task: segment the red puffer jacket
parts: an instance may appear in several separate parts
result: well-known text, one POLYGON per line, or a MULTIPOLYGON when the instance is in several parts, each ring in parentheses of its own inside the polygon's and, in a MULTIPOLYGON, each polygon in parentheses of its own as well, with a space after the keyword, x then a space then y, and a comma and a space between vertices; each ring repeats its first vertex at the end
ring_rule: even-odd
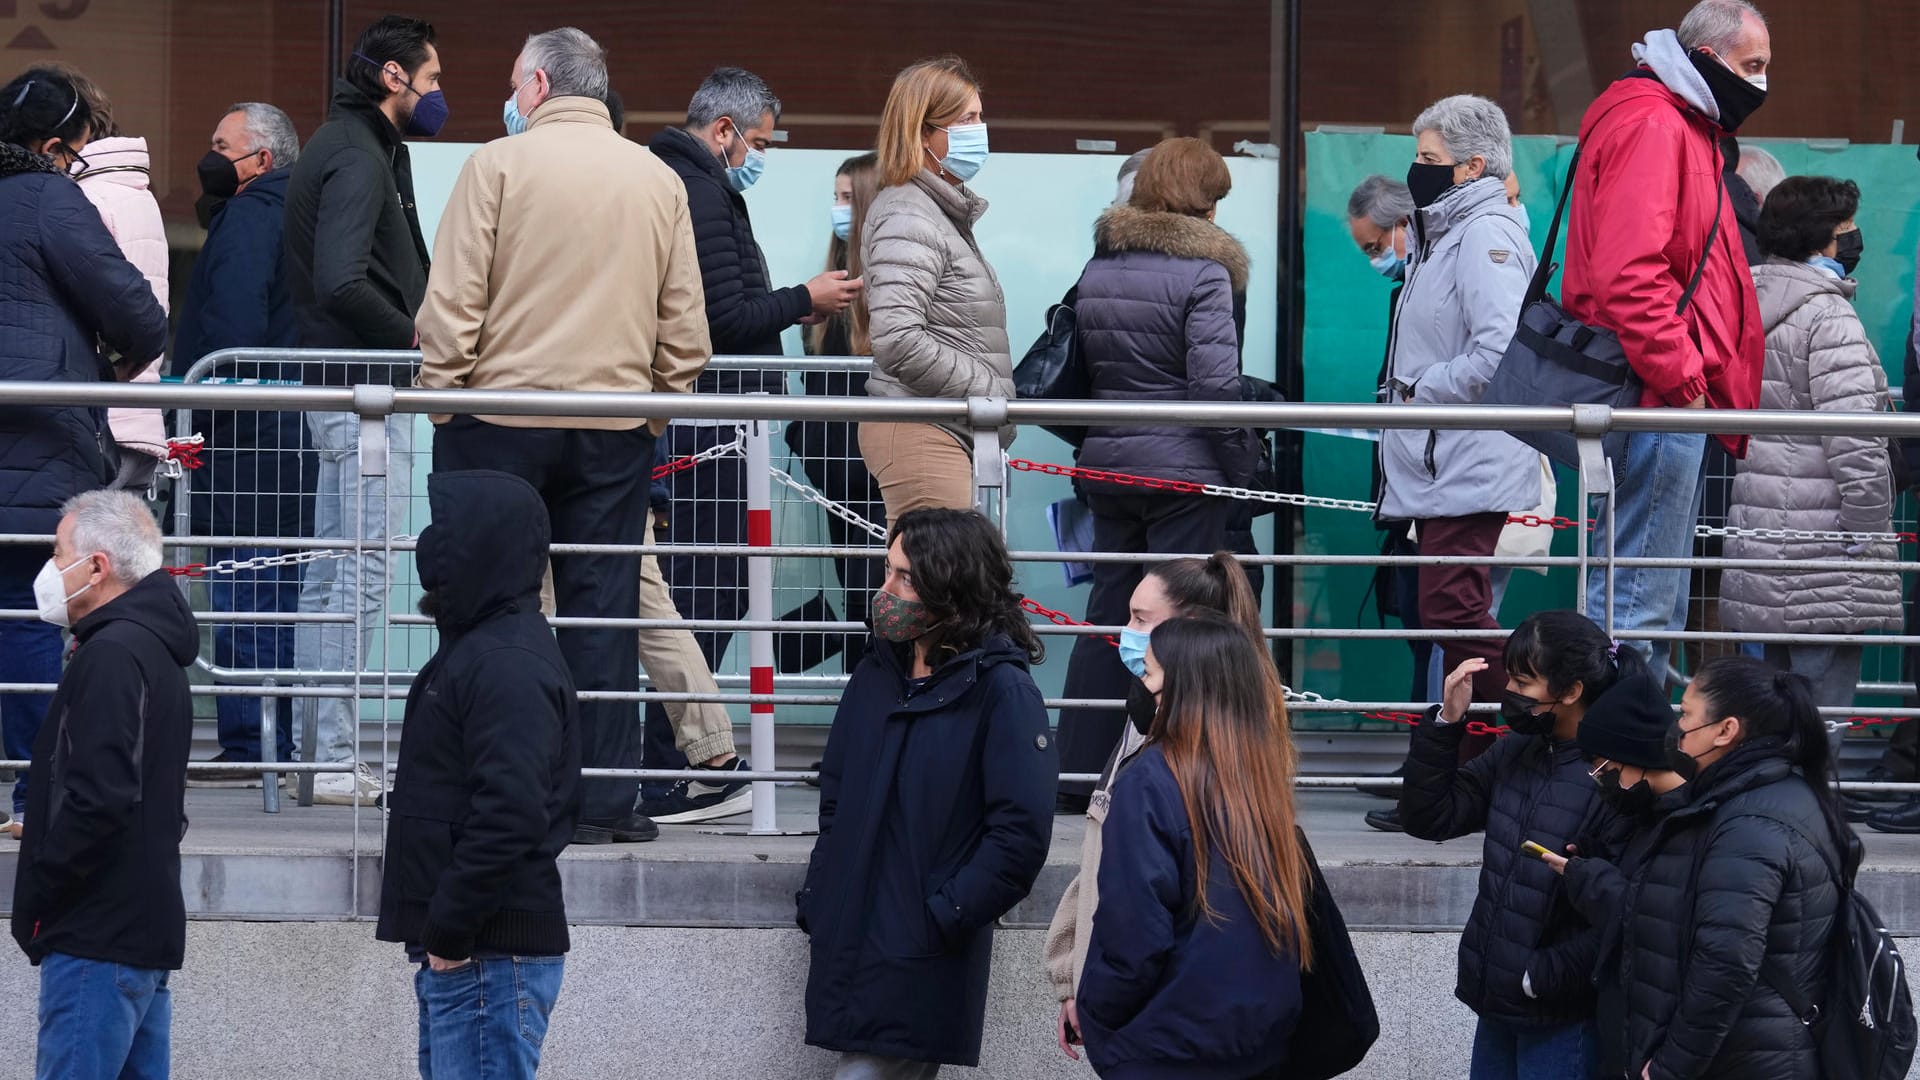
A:
MULTIPOLYGON (((1731 201, 1722 201, 1720 226, 1693 302, 1681 316, 1674 309, 1699 263, 1713 224, 1721 166, 1718 125, 1683 102, 1656 78, 1630 76, 1614 82, 1587 110, 1580 133, 1581 159, 1575 178, 1562 287, 1563 306, 1577 319, 1615 331, 1645 387, 1642 406, 1684 406, 1705 393, 1712 408, 1748 410, 1757 406, 1764 360, 1764 335, 1754 287, 1731 201)), ((1735 456, 1744 456, 1746 437, 1726 436, 1721 439, 1735 456)))

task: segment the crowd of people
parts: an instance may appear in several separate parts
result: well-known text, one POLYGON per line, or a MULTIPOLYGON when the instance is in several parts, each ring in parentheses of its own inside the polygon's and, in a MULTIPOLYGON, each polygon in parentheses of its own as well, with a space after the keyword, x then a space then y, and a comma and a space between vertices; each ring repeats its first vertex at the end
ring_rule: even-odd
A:
MULTIPOLYGON (((1075 643, 1066 696, 1125 700, 1122 710, 1066 709, 1056 731, 1031 673, 1046 653, 1022 609, 1004 539, 973 505, 971 435, 940 424, 809 422, 787 433, 821 491, 887 521, 884 558, 837 561, 849 609, 872 633, 823 639, 849 673, 820 770, 819 833, 794 912, 810 943, 806 1040, 836 1053, 841 1080, 908 1080, 979 1062, 996 922, 1033 889, 1061 812, 1088 816, 1080 866, 1045 939, 1059 1048, 1109 1078, 1287 1077, 1336 1029, 1323 1012, 1353 952, 1298 821, 1285 689, 1265 643, 1246 512, 1213 496, 1085 485, 1100 551, 1213 556, 1098 565, 1086 615, 1123 633, 1075 643)), ((175 370, 223 348, 281 346, 422 351, 409 365, 251 366, 245 379, 451 388, 781 393, 762 373, 706 370, 713 354, 777 356, 791 326, 820 354, 873 356, 870 376, 820 376, 808 393, 909 399, 1013 394, 1003 289, 973 232, 987 205, 968 185, 989 154, 980 83, 955 56, 911 64, 892 83, 873 152, 848 159, 835 177, 826 268, 804 284, 776 288, 741 196, 765 170, 782 103, 751 71, 720 67, 693 92, 685 123, 631 142, 600 45, 571 27, 529 36, 505 77, 504 132, 463 165, 429 251, 420 227, 406 140, 436 135, 448 114, 432 26, 387 15, 358 36, 324 124, 303 144, 279 108, 239 102, 219 117, 198 170, 208 237, 181 307, 175 370)), ((1848 820, 1920 832, 1920 810, 1843 804, 1833 790, 1838 748, 1817 707, 1852 702, 1861 650, 1789 645, 1699 666, 1674 715, 1664 643, 1614 639, 1586 615, 1548 610, 1500 632, 1503 579, 1484 559, 1535 542, 1507 519, 1551 503, 1552 467, 1504 432, 1398 431, 1380 441, 1378 510, 1388 552, 1457 558, 1388 576, 1407 626, 1487 633, 1416 650, 1414 696, 1434 702, 1413 733, 1395 808, 1368 821, 1430 840, 1485 833, 1479 892, 1460 944, 1458 997, 1478 1015, 1471 1077, 1817 1077, 1839 1069, 1801 1001, 1825 1002, 1861 849, 1848 820), (1504 738, 1467 723, 1474 702, 1499 705, 1504 738)), ((411 684, 393 780, 359 763, 354 703, 312 699, 315 746, 284 716, 275 752, 339 766, 315 782, 318 801, 380 801, 390 813, 377 933, 415 964, 422 1078, 534 1075, 570 945, 558 855, 567 845, 633 842, 751 805, 725 708, 691 703, 640 713, 629 699, 643 670, 663 689, 709 695, 727 632, 552 627, 547 617, 727 621, 744 614, 745 560, 550 552, 551 545, 643 544, 662 523, 675 541, 737 545, 748 535, 743 462, 720 457, 652 482, 656 461, 701 455, 728 440, 723 427, 672 417, 435 416, 417 569, 437 648, 411 684), (654 788, 580 772, 583 767, 698 769, 703 778, 654 788)), ((0 680, 59 684, 52 697, 2 696, 7 755, 34 761, 14 793, 16 939, 41 971, 38 1077, 165 1076, 172 972, 184 959, 179 857, 199 625, 161 563, 161 535, 140 491, 166 451, 152 412, 0 407, 0 531, 54 536, 51 553, 0 547, 0 605, 37 609, 40 623, 0 622, 0 680)), ((1767 25, 1743 0, 1701 0, 1676 29, 1652 32, 1582 124, 1562 291, 1568 312, 1618 337, 1652 407, 1886 409, 1888 381, 1852 307, 1860 190, 1844 179, 1765 176, 1766 158, 1723 146, 1766 95, 1767 25)), ((41 65, 0 88, 0 378, 76 382, 155 378, 166 349, 168 295, 145 144, 118 131, 107 95, 80 71, 41 65)), ((1381 401, 1472 405, 1499 368, 1538 266, 1500 107, 1460 94, 1421 112, 1407 182, 1367 177, 1349 202, 1354 242, 1395 287, 1381 401)), ((1206 141, 1174 137, 1128 159, 1070 303, 1092 398, 1231 402, 1259 394, 1241 372, 1249 256, 1214 220, 1232 175, 1206 141)), ((364 472, 359 415, 261 412, 205 419, 214 455, 260 499, 191 502, 194 528, 213 534, 384 539, 410 496, 408 471, 364 472)), ((393 582, 387 555, 236 574, 210 595, 216 611, 363 617, 216 629, 221 665, 351 672, 368 655, 393 582)), ((1899 480, 1885 439, 1773 436, 1722 440, 1738 462, 1728 519, 1744 529, 1886 533, 1899 480)), ((1723 574, 1719 620, 1734 630, 1859 633, 1902 623, 1889 544, 1737 537, 1728 553, 1818 566, 1723 574)), ((1688 556, 1701 507, 1704 435, 1629 435, 1606 513, 1622 556, 1688 556)), ((1254 430, 1092 426, 1080 464, 1168 480, 1243 486, 1262 464, 1254 430)), ((1661 632, 1686 624, 1686 570, 1612 570, 1617 628, 1661 632)), ((222 699, 218 766, 259 759, 259 705, 222 699)), ((386 420, 388 450, 410 453, 412 425, 386 420)))

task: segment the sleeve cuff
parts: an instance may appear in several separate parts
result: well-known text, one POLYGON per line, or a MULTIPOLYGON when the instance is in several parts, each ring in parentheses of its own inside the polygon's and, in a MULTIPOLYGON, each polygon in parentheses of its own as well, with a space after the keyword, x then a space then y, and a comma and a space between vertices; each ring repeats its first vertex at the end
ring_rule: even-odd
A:
POLYGON ((467 960, 471 958, 473 949, 473 937, 468 934, 460 934, 444 930, 429 920, 422 930, 420 945, 431 955, 448 960, 467 960))
POLYGON ((1709 390, 1708 384, 1703 376, 1695 376, 1671 390, 1662 394, 1661 399, 1671 407, 1685 407, 1695 400, 1707 394, 1709 390))

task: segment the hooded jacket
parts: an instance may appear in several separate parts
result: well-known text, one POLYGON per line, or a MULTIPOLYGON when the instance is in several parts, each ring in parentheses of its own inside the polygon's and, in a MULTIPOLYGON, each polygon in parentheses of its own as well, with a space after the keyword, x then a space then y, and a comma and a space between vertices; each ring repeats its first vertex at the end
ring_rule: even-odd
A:
POLYGON ((807 1043, 834 1050, 968 1066, 977 1064, 982 1040, 995 921, 1027 895, 1046 861, 1059 764, 1042 698, 1029 672, 1027 654, 1003 634, 950 659, 917 686, 909 678, 900 648, 870 637, 866 655, 850 679, 835 716, 821 769, 820 831, 797 902, 797 923, 812 936, 806 997, 807 1043))
MULTIPOLYGON (((805 285, 774 289, 763 251, 755 239, 745 198, 729 185, 721 159, 684 128, 670 127, 657 134, 647 146, 678 175, 684 186, 704 295, 706 321, 715 355, 778 356, 783 354, 782 332, 812 312, 811 296, 805 285)), ((776 372, 704 372, 695 385, 698 392, 749 393, 784 393, 784 377, 776 372)))
POLYGON ((522 955, 562 955, 570 946, 557 857, 572 838, 580 804, 580 757, 575 686, 538 602, 550 536, 547 511, 535 488, 510 474, 476 471, 432 474, 428 481, 432 523, 420 536, 416 558, 422 585, 438 602, 439 647, 419 672, 409 693, 393 790, 376 936, 453 960, 467 959, 477 950, 522 955))
MULTIPOLYGON (((142 273, 125 259, 96 209, 76 184, 47 158, 9 143, 0 143, 0 381, 98 382, 106 375, 100 345, 141 366, 164 351, 167 317, 142 273)), ((66 499, 110 482, 116 474, 103 451, 106 411, 79 407, 10 405, 0 390, 0 532, 52 535, 66 499)))
POLYGON ((1545 737, 1510 734, 1463 766, 1456 763, 1466 723, 1437 724, 1438 706, 1412 734, 1401 795, 1401 818, 1410 836, 1437 842, 1485 831, 1478 893, 1460 942, 1456 996, 1479 1016, 1522 1027, 1553 1027, 1591 1017, 1594 1003, 1591 979, 1601 936, 1568 902, 1561 879, 1546 864, 1520 851, 1528 840, 1560 853, 1574 840, 1607 832, 1615 816, 1599 801, 1586 756, 1571 742, 1557 743, 1545 737))
MULTIPOLYGON (((256 178, 215 212, 181 307, 171 370, 182 377, 205 355, 228 348, 294 348, 300 343, 283 254, 284 208, 291 169, 282 167, 256 178)), ((313 451, 305 449, 305 420, 300 412, 252 412, 223 409, 192 412, 192 430, 205 437, 209 476, 219 478, 219 493, 203 484, 188 484, 190 521, 196 535, 296 536, 309 526, 318 465, 313 451)), ((300 382, 301 373, 294 365, 233 364, 220 369, 212 378, 300 382)))
MULTIPOLYGON (((874 366, 866 391, 876 397, 962 398, 977 396, 1015 398, 1003 290, 974 238, 974 227, 988 209, 988 202, 964 186, 955 186, 925 168, 906 183, 882 189, 868 209, 862 232, 862 259, 874 366)), ((971 451, 971 437, 963 427, 940 425, 971 451)), ((1001 431, 1003 447, 1012 443, 1016 429, 1010 424, 1001 431)))
MULTIPOLYGON (((1078 341, 1095 400, 1240 401, 1241 397, 1240 338, 1235 323, 1234 296, 1245 292, 1250 261, 1243 246, 1207 219, 1174 213, 1144 211, 1128 205, 1110 208, 1095 225, 1095 254, 1080 277, 1074 306, 1078 341)), ((1092 427, 1088 432, 1078 461, 1081 466, 1205 484, 1243 485, 1251 481, 1259 452, 1247 430, 1149 427, 1092 427)))
POLYGON ((1844 896, 1836 873, 1858 865, 1858 843, 1850 837, 1845 864, 1813 789, 1786 757, 1778 739, 1746 743, 1683 786, 1661 797, 1616 864, 1588 858, 1573 859, 1565 872, 1569 898, 1596 925, 1608 928, 1598 970, 1600 1066, 1597 1076, 1638 1078, 1650 1060, 1652 1080, 1814 1080, 1822 1076, 1811 1031, 1759 974, 1764 963, 1777 960, 1814 1002, 1826 1000, 1827 947, 1844 896))
MULTIPOLYGON (((94 204, 125 257, 138 268, 147 281, 164 313, 169 309, 169 250, 160 208, 149 187, 149 151, 145 138, 110 137, 87 142, 82 155, 88 166, 78 179, 82 192, 94 204)), ((167 439, 160 409, 109 409, 109 427, 119 445, 156 457, 165 456, 167 439)), ((132 381, 155 383, 159 382, 159 359, 141 368, 132 381)))
MULTIPOLYGON (((1891 408, 1886 374, 1851 303, 1856 284, 1802 263, 1773 259, 1753 271, 1767 335, 1760 408, 1789 411, 1883 412, 1891 408)), ((1825 436, 1754 436, 1734 478, 1728 524, 1732 528, 1886 533, 1890 530, 1895 492, 1886 438, 1840 433, 1825 436)), ((1732 570, 1722 573, 1720 619, 1730 629, 1753 633, 1859 633, 1874 630, 1899 630, 1903 624, 1902 589, 1898 573, 1860 571, 1732 570)), ((1799 540, 1730 536, 1725 540, 1727 558, 1810 561, 1891 560, 1898 556, 1894 543, 1858 544, 1842 540, 1799 540)))
MULTIPOLYGON (((374 102, 347 80, 337 80, 327 122, 315 131, 293 168, 285 205, 285 255, 302 348, 406 350, 416 342, 414 320, 425 294, 429 256, 418 220, 409 152, 403 137, 374 102)), ((302 372, 308 384, 349 385, 371 381, 410 385, 411 371, 336 364, 310 365, 302 372)))
POLYGON ((182 964, 186 932, 179 849, 187 824, 184 809, 186 766, 192 741, 193 709, 186 672, 199 649, 199 628, 173 577, 159 569, 73 625, 75 648, 32 749, 23 835, 16 871, 12 915, 12 934, 35 965, 52 953, 146 969, 177 970, 182 964))
MULTIPOLYGON (((1671 30, 1655 31, 1636 51, 1648 68, 1611 84, 1587 110, 1580 131, 1581 160, 1575 174, 1562 279, 1562 301, 1569 315, 1617 333, 1631 367, 1645 383, 1642 406, 1685 406, 1704 394, 1711 408, 1752 409, 1758 400, 1763 356, 1761 319, 1733 205, 1718 194, 1722 169, 1716 106, 1671 30), (1697 290, 1685 313, 1674 312, 1702 258, 1707 261, 1697 290), (1714 229, 1716 203, 1721 210, 1711 252, 1705 248, 1714 229)), ((1720 437, 1735 457, 1745 453, 1745 436, 1720 437)))
MULTIPOLYGON (((1410 396, 1391 395, 1395 404, 1477 404, 1500 361, 1517 323, 1536 260, 1520 212, 1507 205, 1501 179, 1484 177, 1452 188, 1432 205, 1415 213, 1408 244, 1409 270, 1394 316, 1388 384, 1410 387, 1410 396)), ((1382 432, 1380 451, 1385 481, 1378 516, 1387 520, 1415 520, 1531 510, 1540 503, 1539 455, 1505 432, 1458 430, 1391 430, 1382 432)))

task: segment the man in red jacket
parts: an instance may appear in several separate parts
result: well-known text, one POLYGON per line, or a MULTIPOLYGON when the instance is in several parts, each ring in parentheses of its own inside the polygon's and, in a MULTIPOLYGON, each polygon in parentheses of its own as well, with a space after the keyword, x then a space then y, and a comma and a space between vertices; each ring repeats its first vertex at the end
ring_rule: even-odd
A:
MULTIPOLYGON (((1614 331, 1645 387, 1642 407, 1749 409, 1757 404, 1763 363, 1763 327, 1733 205, 1722 193, 1719 136, 1735 130, 1765 100, 1770 41, 1764 18, 1745 0, 1701 0, 1675 30, 1656 30, 1633 49, 1639 68, 1612 84, 1588 110, 1582 124, 1562 292, 1564 306, 1575 318, 1614 331), (1683 311, 1679 301, 1704 259, 1699 285, 1683 311)), ((1690 554, 1700 506, 1700 479, 1705 435, 1637 432, 1627 439, 1614 508, 1614 550, 1619 557, 1682 558, 1690 554)), ((1613 628, 1630 631, 1675 631, 1685 624, 1688 571, 1623 568, 1614 571, 1613 628)), ((1607 610, 1605 570, 1596 568, 1589 582, 1590 609, 1599 617, 1607 610)), ((1667 642, 1633 642, 1660 672, 1668 654, 1667 642)), ((1596 502, 1595 552, 1606 550, 1605 508, 1596 502)), ((1744 456, 1745 437, 1724 437, 1730 453, 1744 456)))

